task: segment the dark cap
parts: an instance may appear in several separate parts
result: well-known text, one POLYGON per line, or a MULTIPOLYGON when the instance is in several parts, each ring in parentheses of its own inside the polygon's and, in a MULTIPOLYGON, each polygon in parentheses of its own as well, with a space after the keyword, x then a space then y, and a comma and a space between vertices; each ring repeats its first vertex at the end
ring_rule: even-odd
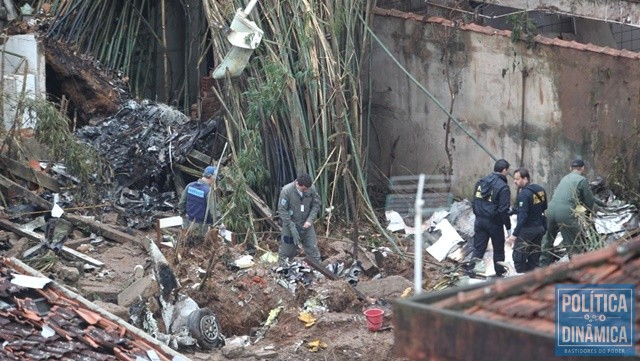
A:
POLYGON ((585 165, 584 161, 580 159, 575 159, 571 164, 571 168, 580 168, 585 166, 585 165))

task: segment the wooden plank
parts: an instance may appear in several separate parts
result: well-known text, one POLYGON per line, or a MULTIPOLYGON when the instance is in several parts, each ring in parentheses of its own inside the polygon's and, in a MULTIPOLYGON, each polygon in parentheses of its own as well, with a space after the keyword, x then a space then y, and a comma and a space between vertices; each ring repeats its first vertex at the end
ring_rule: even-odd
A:
POLYGON ((99 267, 103 267, 104 263, 95 259, 85 255, 77 251, 66 246, 63 246, 61 250, 67 254, 68 254, 84 261, 95 266, 99 267))
POLYGON ((23 179, 37 184, 54 192, 59 193, 61 184, 56 179, 38 171, 12 159, 2 156, 0 159, 0 163, 9 171, 13 174, 23 179))
POLYGON ((113 228, 110 226, 105 224, 90 220, 78 215, 65 213, 62 217, 76 225, 88 227, 91 231, 108 239, 121 243, 134 243, 143 246, 141 241, 131 235, 113 228))
MULTIPOLYGON (((121 243, 134 243, 144 247, 144 243, 143 242, 128 234, 113 228, 108 225, 96 222, 83 217, 65 212, 61 217, 69 221, 76 226, 81 227, 85 227, 93 232, 106 238, 121 243)), ((52 209, 53 204, 42 198, 36 194, 10 180, 0 174, 0 186, 6 190, 23 196, 27 202, 42 208, 45 209, 52 209)))
POLYGON ((191 159, 193 163, 198 165, 204 167, 211 164, 214 160, 209 156, 194 149, 189 152, 187 156, 191 159))
POLYGON ((44 241, 44 236, 35 232, 25 229, 19 225, 8 220, 9 219, 4 219, 0 218, 0 228, 10 231, 22 237, 29 238, 27 239, 38 241, 44 241))

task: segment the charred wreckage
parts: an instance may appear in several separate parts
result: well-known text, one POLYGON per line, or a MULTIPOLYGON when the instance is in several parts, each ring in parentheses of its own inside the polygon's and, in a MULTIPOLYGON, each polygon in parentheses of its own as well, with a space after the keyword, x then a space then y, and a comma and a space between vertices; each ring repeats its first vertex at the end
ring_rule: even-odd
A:
MULTIPOLYGON (((105 162, 104 172, 108 177, 96 177, 95 188, 98 192, 100 212, 118 213, 117 227, 102 226, 97 222, 83 219, 73 214, 57 215, 53 217, 59 225, 85 223, 89 228, 98 226, 106 238, 114 238, 121 242, 140 243, 128 234, 130 229, 148 229, 154 226, 154 217, 175 212, 180 191, 186 182, 183 174, 197 176, 191 169, 201 170, 207 164, 220 164, 214 155, 221 156, 217 146, 225 142, 218 134, 220 122, 216 117, 203 121, 190 118, 170 106, 146 100, 141 101, 127 100, 118 112, 97 124, 84 126, 76 131, 77 138, 92 147, 105 162)), ((77 199, 74 190, 84 186, 62 165, 39 160, 30 162, 30 171, 47 177, 53 186, 49 188, 38 183, 39 196, 27 189, 35 187, 32 180, 24 188, 7 177, 17 176, 5 167, 6 176, 0 175, 0 185, 9 195, 9 200, 19 204, 6 203, 0 227, 41 243, 22 255, 28 257, 42 249, 54 252, 74 252, 62 245, 70 231, 55 233, 49 220, 53 209, 83 208, 83 200, 77 199), (46 237, 33 231, 47 228, 46 237), (31 223, 31 229, 25 223, 31 223)), ((142 298, 130 307, 130 323, 175 349, 196 345, 206 350, 223 346, 225 342, 215 314, 210 309, 200 308, 194 300, 179 291, 179 282, 162 254, 152 241, 144 246, 151 256, 153 273, 162 294, 158 295, 164 328, 160 327, 142 298)), ((73 253, 96 265, 101 263, 88 257, 73 253)))

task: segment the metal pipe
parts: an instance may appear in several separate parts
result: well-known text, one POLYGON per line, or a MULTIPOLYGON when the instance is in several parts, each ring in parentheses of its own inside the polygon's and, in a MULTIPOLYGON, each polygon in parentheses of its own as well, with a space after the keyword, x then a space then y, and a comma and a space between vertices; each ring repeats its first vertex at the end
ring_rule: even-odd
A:
POLYGON ((414 293, 418 294, 422 293, 422 252, 423 248, 422 227, 422 208, 424 202, 422 198, 425 179, 425 174, 420 174, 416 195, 415 208, 414 229, 415 227, 414 254, 415 252, 414 261, 414 285, 415 289, 414 293))
POLYGON ((251 0, 247 5, 244 10, 245 15, 247 15, 252 11, 255 6, 257 2, 257 0, 251 0))

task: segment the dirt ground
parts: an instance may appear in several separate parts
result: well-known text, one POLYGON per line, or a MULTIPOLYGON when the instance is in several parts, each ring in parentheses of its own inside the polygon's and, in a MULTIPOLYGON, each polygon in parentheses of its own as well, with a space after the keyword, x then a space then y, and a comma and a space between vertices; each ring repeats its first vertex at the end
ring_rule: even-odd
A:
MULTIPOLYGON (((215 312, 228 345, 238 344, 243 336, 251 341, 240 347, 225 347, 220 350, 206 351, 197 348, 179 350, 193 360, 226 360, 231 359, 254 360, 270 359, 285 360, 405 360, 394 355, 392 303, 400 297, 411 294, 413 266, 412 257, 401 257, 393 252, 387 254, 384 263, 384 277, 372 279, 379 269, 369 267, 369 273, 361 273, 356 288, 368 298, 361 301, 345 279, 331 280, 315 271, 309 285, 298 284, 295 294, 278 283, 277 264, 261 262, 260 257, 267 252, 277 252, 277 242, 268 238, 260 241, 254 255, 255 266, 241 270, 232 266, 234 260, 247 253, 245 244, 235 245, 209 236, 200 246, 182 249, 178 258, 173 248, 161 247, 162 252, 173 269, 181 285, 181 291, 196 301, 201 308, 206 307, 215 312), (380 332, 368 331, 363 311, 373 306, 384 310, 384 322, 380 332), (310 326, 297 318, 308 300, 315 300, 324 307, 311 312, 316 321, 310 326), (211 274, 202 289, 198 289, 212 257, 214 261, 211 274), (264 326, 271 311, 280 307, 281 311, 270 326, 264 326), (310 346, 314 340, 320 342, 316 350, 310 346)), ((82 269, 82 264, 63 255, 53 256, 58 265, 45 267, 44 273, 93 301, 101 301, 100 305, 109 305, 110 311, 126 319, 128 310, 116 307, 118 294, 133 282, 136 265, 141 265, 146 275, 152 272, 151 259, 145 250, 135 244, 120 244, 106 240, 95 243, 81 241, 89 236, 76 229, 67 243, 88 256, 103 262, 106 266, 93 270, 83 270, 75 281, 68 269, 82 269)), ((340 261, 350 266, 352 245, 348 238, 324 237, 319 233, 319 244, 325 265, 340 261)), ((35 244, 8 232, 0 231, 0 240, 5 245, 3 255, 19 257, 27 247, 35 244)), ((373 254, 362 247, 359 254, 365 269, 372 264, 373 254)), ((137 233, 135 237, 154 239, 157 235, 153 232, 137 233)), ((436 281, 427 266, 425 277, 427 283, 436 281)), ((36 263, 30 265, 42 268, 43 261, 36 263)))

